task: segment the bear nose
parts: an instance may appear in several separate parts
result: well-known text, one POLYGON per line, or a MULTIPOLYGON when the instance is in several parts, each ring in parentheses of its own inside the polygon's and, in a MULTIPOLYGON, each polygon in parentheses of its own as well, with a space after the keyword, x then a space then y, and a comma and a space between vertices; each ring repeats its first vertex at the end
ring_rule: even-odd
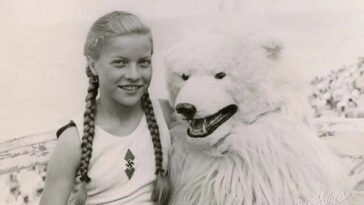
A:
POLYGON ((195 106, 191 104, 187 103, 181 103, 177 104, 175 108, 176 108, 177 113, 181 114, 187 119, 192 119, 193 116, 196 112, 197 111, 195 106))

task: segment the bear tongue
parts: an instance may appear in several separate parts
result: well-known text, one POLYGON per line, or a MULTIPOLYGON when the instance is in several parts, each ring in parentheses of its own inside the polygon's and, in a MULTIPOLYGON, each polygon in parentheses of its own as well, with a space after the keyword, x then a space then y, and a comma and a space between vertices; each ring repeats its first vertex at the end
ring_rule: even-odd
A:
POLYGON ((201 119, 195 119, 197 120, 192 120, 191 125, 194 130, 198 130, 202 129, 203 125, 203 120, 201 119))

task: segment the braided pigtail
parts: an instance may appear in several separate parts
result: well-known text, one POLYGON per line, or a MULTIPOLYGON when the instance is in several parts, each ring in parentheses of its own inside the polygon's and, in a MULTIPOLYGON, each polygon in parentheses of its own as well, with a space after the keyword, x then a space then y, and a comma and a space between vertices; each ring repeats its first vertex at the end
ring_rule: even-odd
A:
POLYGON ((81 159, 79 168, 76 179, 76 184, 77 184, 75 188, 76 192, 74 196, 75 205, 84 205, 86 201, 87 195, 86 189, 85 185, 91 180, 87 173, 88 172, 88 168, 92 154, 92 147, 95 131, 95 124, 96 102, 96 98, 98 91, 99 84, 97 76, 92 74, 89 67, 87 67, 86 72, 89 78, 89 82, 88 93, 86 97, 86 108, 84 114, 84 126, 82 139, 81 146, 81 159))
POLYGON ((149 130, 151 134, 154 148, 156 163, 156 179, 154 185, 154 189, 152 195, 152 200, 160 205, 167 204, 169 196, 170 188, 170 184, 162 165, 163 160, 162 149, 160 138, 158 125, 156 121, 151 101, 150 102, 149 93, 145 93, 141 100, 143 109, 145 113, 148 126, 149 130))

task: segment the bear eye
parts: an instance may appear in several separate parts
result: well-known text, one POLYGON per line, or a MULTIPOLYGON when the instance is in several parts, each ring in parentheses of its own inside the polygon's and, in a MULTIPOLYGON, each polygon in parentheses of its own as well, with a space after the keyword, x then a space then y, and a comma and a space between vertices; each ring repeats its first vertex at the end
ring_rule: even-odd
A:
POLYGON ((217 79, 221 79, 225 77, 227 75, 223 72, 220 72, 216 74, 215 77, 217 79))
POLYGON ((188 75, 184 73, 181 75, 181 78, 185 81, 189 79, 189 75, 188 75))

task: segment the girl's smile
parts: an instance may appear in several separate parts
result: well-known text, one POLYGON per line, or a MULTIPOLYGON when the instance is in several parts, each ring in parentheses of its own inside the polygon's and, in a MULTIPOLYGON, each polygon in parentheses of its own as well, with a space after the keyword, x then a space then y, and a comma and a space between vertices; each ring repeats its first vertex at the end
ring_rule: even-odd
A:
POLYGON ((119 85, 118 87, 124 91, 125 91, 130 94, 133 94, 137 93, 138 89, 142 88, 144 86, 142 85, 119 85))

